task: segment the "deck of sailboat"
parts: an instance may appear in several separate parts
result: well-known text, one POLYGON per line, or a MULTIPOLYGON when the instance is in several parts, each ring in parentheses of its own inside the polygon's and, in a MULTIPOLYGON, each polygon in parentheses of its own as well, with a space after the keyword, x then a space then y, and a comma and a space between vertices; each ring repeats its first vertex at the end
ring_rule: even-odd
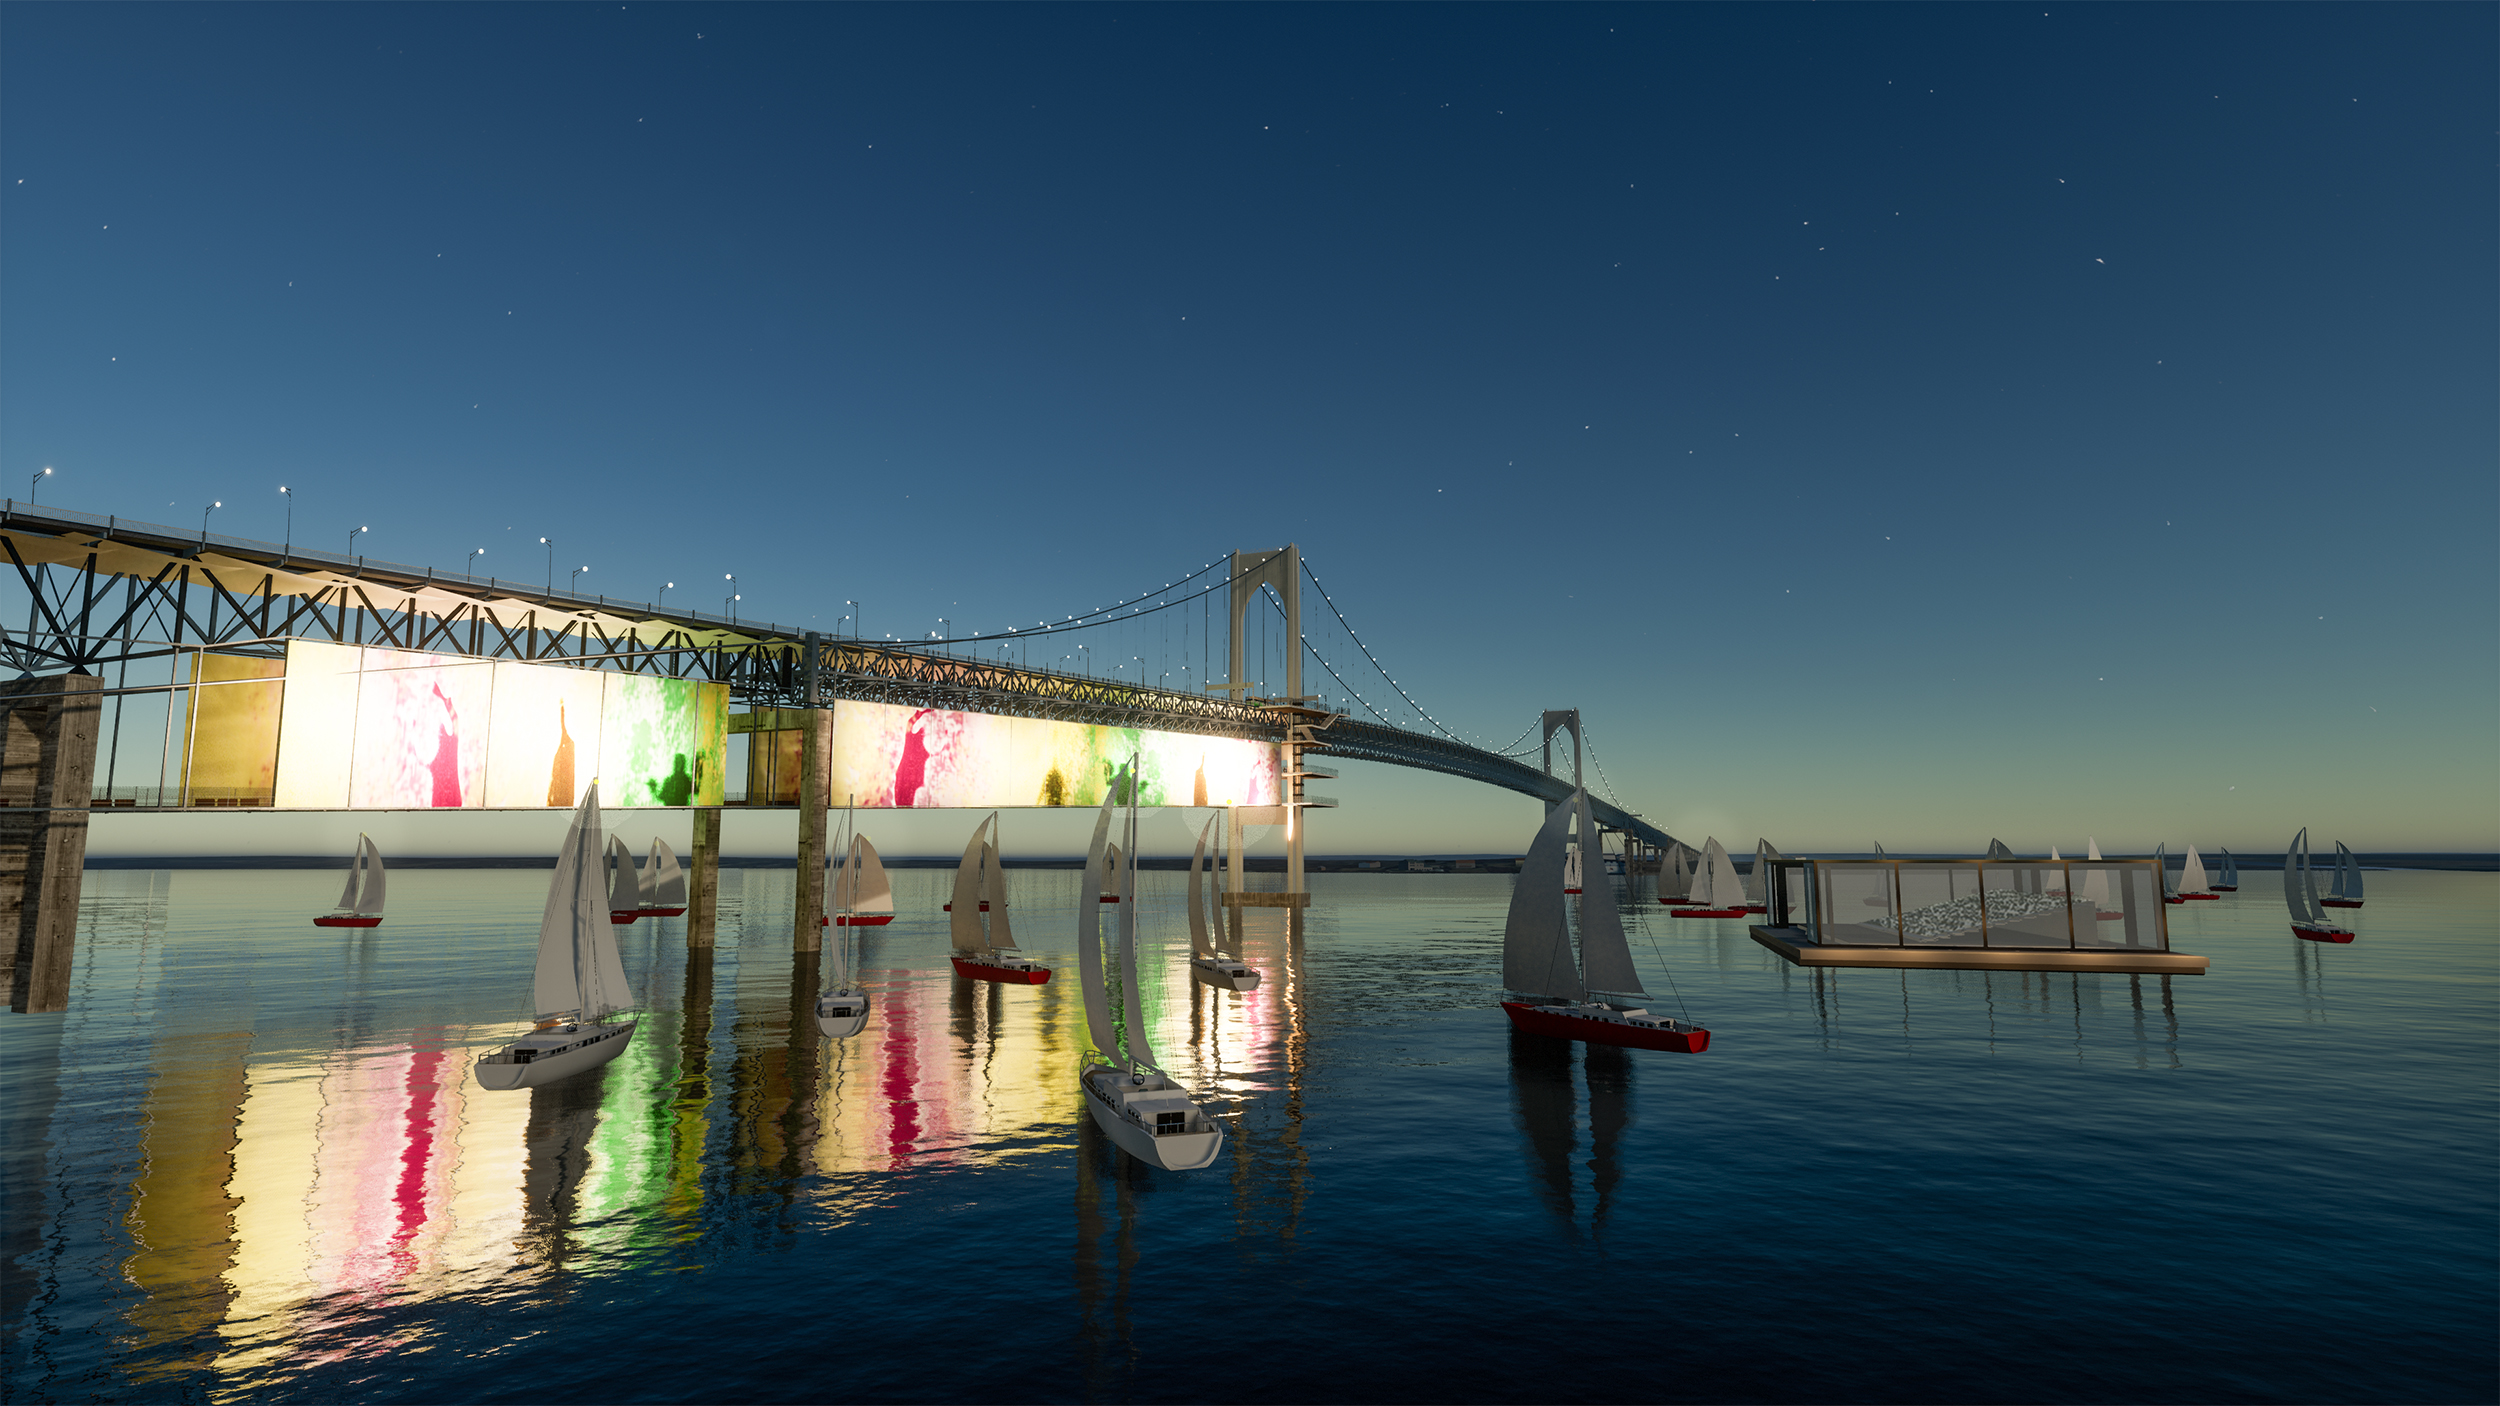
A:
POLYGON ((2144 949, 2048 949, 1907 947, 1814 944, 1805 928, 1756 925, 1747 927, 1754 940, 1796 966, 1809 967, 2053 972, 2057 971, 2176 975, 2204 974, 2209 968, 2208 957, 2144 949))

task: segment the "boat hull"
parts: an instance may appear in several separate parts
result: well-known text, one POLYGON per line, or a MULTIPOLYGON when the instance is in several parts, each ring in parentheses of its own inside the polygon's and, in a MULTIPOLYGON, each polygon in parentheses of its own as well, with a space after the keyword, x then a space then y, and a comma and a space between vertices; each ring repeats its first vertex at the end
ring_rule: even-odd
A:
POLYGON ((2191 893, 2179 895, 2180 901, 2216 901, 2218 897, 2217 893, 2209 892, 2191 893))
POLYGON ((1705 1029, 1659 1030, 1572 1014, 1567 1009, 1506 1000, 1500 1004, 1517 1030, 1526 1033, 1596 1044, 1687 1053, 1707 1051, 1711 1033, 1705 1029))
POLYGON ((686 910, 681 907, 659 907, 647 908, 639 910, 641 916, 652 918, 670 918, 682 916, 686 910))
POLYGON ((1745 916, 1749 910, 1742 907, 1728 908, 1689 908, 1672 910, 1671 916, 1681 918, 1724 918, 1745 916))
POLYGON ((1108 1066, 1092 1066, 1080 1078, 1088 1111, 1097 1127, 1125 1153, 1146 1165, 1172 1171, 1198 1170, 1212 1164, 1223 1148, 1224 1135, 1219 1125, 1202 1132, 1188 1132, 1159 1136, 1123 1117, 1114 1097, 1106 1091, 1124 1076, 1108 1066))
POLYGON ((872 927, 890 924, 893 920, 893 914, 852 914, 833 917, 820 917, 820 926, 872 927))
POLYGON ((2305 924, 2295 921, 2291 926, 2294 935, 2305 940, 2341 944, 2351 944, 2355 936, 2352 932, 2324 924, 2305 924))
POLYGON ((865 994, 853 992, 830 997, 820 997, 817 1004, 816 1022, 821 1034, 831 1038, 847 1038, 861 1034, 870 1018, 871 1003, 865 994), (847 1013, 836 1011, 830 1014, 827 1007, 836 1005, 852 1007, 847 1013))
POLYGON ((367 916, 353 915, 344 916, 320 916, 312 920, 313 925, 319 927, 352 928, 371 928, 377 926, 382 920, 380 915, 367 916))
POLYGON ((1260 985, 1261 975, 1255 970, 1244 967, 1236 971, 1226 969, 1221 963, 1193 958, 1190 965, 1193 978, 1205 985, 1242 992, 1253 990, 1260 985))
POLYGON ((1051 969, 1044 967, 1019 968, 995 965, 953 955, 950 959, 956 976, 964 979, 994 982, 1002 984, 1020 984, 1035 985, 1046 984, 1051 978, 1051 969))
POLYGON ((643 915, 643 910, 610 910, 610 920, 613 925, 628 925, 638 920, 643 915))
MULTIPOLYGON (((979 911, 984 912, 990 911, 990 905, 987 901, 983 901, 978 905, 979 911)), ((942 905, 942 911, 952 913, 953 904, 949 903, 942 905)))
POLYGON ((2216 884, 2211 887, 2216 894, 2235 892, 2238 890, 2238 886, 2234 885, 2216 884))
POLYGON ((472 1067, 480 1087, 498 1091, 539 1086, 604 1066, 623 1052, 638 1025, 638 1021, 583 1025, 564 1042, 571 1047, 538 1054, 526 1062, 511 1058, 517 1046, 537 1037, 529 1037, 482 1059, 472 1067))
POLYGON ((2330 908, 2357 909, 2364 906, 2364 900, 2328 897, 2319 899, 2321 906, 2330 908))

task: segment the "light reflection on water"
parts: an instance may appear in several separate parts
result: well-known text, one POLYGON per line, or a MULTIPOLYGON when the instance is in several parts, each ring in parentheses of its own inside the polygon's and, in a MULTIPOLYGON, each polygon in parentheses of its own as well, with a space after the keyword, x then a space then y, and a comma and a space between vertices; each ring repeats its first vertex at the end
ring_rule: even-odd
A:
MULTIPOLYGON (((1506 878, 1321 875, 1306 934, 1289 937, 1278 910, 1248 910, 1253 993, 1198 986, 1179 960, 1156 963, 1148 1011, 1165 1062, 1227 1120, 1224 1157, 1198 1174, 1148 1173, 1095 1137, 1071 1078, 1085 1039, 1069 941, 1075 873, 1015 871, 1020 936, 1061 974, 1039 989, 956 982, 944 966, 943 873, 897 871, 897 923, 863 935, 874 1021, 849 1042, 816 1034, 817 957, 790 954, 790 874, 731 871, 715 951, 689 954, 674 919, 621 930, 645 1020, 625 1054, 599 1073, 516 1094, 479 1090, 467 1067, 523 1021, 543 872, 407 870, 379 930, 312 930, 326 878, 306 873, 90 873, 71 1011, 5 1023, 8 1379, 12 1399, 286 1396, 480 1399, 1640 1395, 1661 1362, 1695 1395, 1750 1397, 2446 1396, 2485 1378, 2491 1289, 2492 875, 2392 874, 2375 883, 2360 945, 2330 950, 2293 940, 2261 893, 2173 912, 2175 946, 2216 958, 2209 978, 1797 971, 1753 945, 1740 923, 1641 918, 1633 938, 1665 1009, 1680 1001, 1720 1031, 1709 1056, 1588 1050, 1510 1034, 1492 1006, 1506 878), (1643 1363, 1580 1363, 1573 1394, 1536 1373, 1538 1341, 1608 1325, 1643 1363), (838 1389, 814 1365, 828 1312, 848 1353, 838 1389), (1809 1354, 1779 1324, 1808 1307, 1833 1355, 1809 1354), (2174 1338, 2171 1324, 2244 1345, 2219 1360, 2174 1338), (2331 1261, 2339 1289, 2282 1304, 2331 1261), (2024 1350, 1971 1352, 1972 1332, 2024 1350)), ((1177 875, 1148 875, 1146 918, 1166 951, 1186 947, 1177 875)))

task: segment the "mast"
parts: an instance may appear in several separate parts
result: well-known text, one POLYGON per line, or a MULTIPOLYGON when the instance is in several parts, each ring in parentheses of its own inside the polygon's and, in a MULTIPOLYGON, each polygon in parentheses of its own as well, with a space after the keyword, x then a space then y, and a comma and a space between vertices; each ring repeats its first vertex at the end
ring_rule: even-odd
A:
MULTIPOLYGON (((1601 860, 1593 873, 1583 867, 1584 886, 1580 901, 1580 957, 1587 990, 1636 995, 1646 995, 1633 963, 1612 890, 1601 860)), ((1587 854, 1592 847, 1588 842, 1597 834, 1586 791, 1582 789, 1574 798, 1583 840, 1581 853, 1587 854)))
POLYGON ((1515 882, 1505 927, 1504 956, 1504 985, 1514 991, 1584 1000, 1587 994, 1569 950, 1562 878, 1565 829, 1574 813, 1572 804, 1554 805, 1522 860, 1515 882))

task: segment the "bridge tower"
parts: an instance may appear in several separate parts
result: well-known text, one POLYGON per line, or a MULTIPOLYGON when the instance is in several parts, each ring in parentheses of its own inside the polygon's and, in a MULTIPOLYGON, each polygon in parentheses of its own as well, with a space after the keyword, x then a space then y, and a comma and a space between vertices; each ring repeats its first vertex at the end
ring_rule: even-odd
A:
MULTIPOLYGON (((1244 702, 1252 685, 1244 672, 1243 627, 1246 612, 1262 589, 1273 589, 1283 607, 1287 623, 1286 694, 1283 698, 1257 700, 1285 718, 1287 735, 1281 749, 1286 855, 1286 872, 1282 906, 1298 910, 1309 902, 1305 870, 1305 779, 1314 774, 1303 764, 1306 750, 1324 746, 1317 734, 1334 719, 1302 690, 1302 639, 1299 586, 1302 573, 1297 544, 1277 548, 1233 553, 1228 616, 1228 683, 1207 686, 1244 702)), ((1238 837, 1232 847, 1238 867, 1238 837)))

